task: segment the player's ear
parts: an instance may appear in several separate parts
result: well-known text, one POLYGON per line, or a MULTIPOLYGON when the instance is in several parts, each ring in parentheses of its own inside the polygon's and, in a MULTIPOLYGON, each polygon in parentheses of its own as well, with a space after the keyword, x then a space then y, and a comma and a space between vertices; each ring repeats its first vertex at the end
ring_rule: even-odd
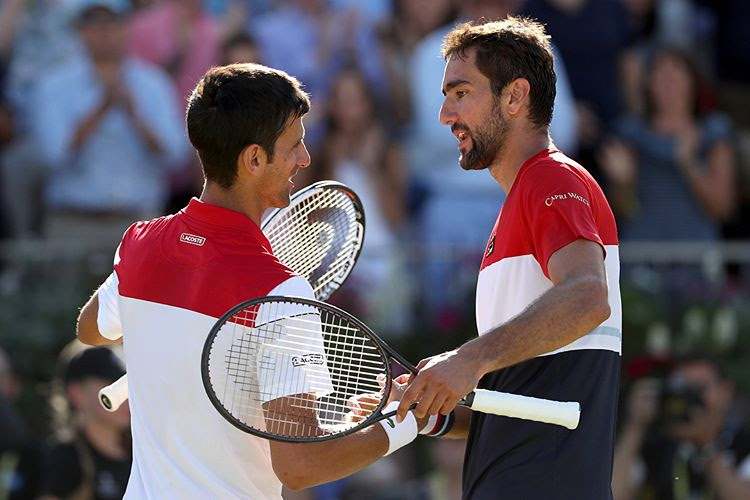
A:
POLYGON ((259 175, 263 167, 267 162, 267 155, 264 149, 259 144, 250 144, 241 151, 238 160, 238 172, 243 171, 252 176, 259 175))
POLYGON ((530 83, 524 78, 517 78, 508 84, 507 89, 508 94, 507 99, 507 111, 510 116, 515 116, 522 110, 524 102, 528 101, 530 91, 530 83))

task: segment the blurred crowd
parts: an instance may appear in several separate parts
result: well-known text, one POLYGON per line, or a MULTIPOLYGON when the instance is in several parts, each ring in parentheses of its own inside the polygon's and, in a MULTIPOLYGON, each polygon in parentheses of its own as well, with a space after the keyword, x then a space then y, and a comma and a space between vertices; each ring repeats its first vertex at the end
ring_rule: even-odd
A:
MULTIPOLYGON (((233 62, 258 62, 280 68, 299 78, 313 98, 313 111, 306 121, 313 166, 297 186, 322 178, 338 179, 354 188, 364 200, 368 223, 364 254, 352 279, 366 317, 390 319, 382 326, 397 332, 415 319, 401 304, 415 305, 438 326, 452 326, 468 304, 480 253, 505 195, 485 172, 463 172, 456 166, 457 150, 449 130, 437 121, 443 63, 438 53, 443 34, 457 21, 520 14, 536 17, 547 25, 555 47, 558 82, 551 134, 558 147, 585 165, 605 188, 617 212, 622 241, 712 241, 748 237, 748 170, 750 79, 750 38, 743 21, 750 17, 748 2, 685 0, 289 0, 105 0, 4 0, 0 5, 0 179, 4 239, 11 241, 41 239, 62 244, 65 240, 112 251, 129 222, 181 209, 201 189, 200 169, 187 141, 182 122, 187 96, 208 66, 233 62)), ((6 267, 1 284, 4 289, 22 286, 22 274, 6 267)))
MULTIPOLYGON (((735 0, 0 0, 0 239, 0 293, 9 294, 25 287, 24 243, 42 241, 50 253, 74 245, 83 255, 101 251, 111 258, 124 229, 136 220, 180 210, 201 188, 200 166, 188 143, 183 123, 187 97, 203 73, 212 65, 253 61, 281 68, 302 81, 314 105, 305 122, 313 166, 294 180, 298 188, 318 179, 334 179, 350 185, 362 198, 368 218, 363 254, 347 286, 347 303, 371 325, 394 336, 427 326, 449 332, 472 315, 473 288, 481 254, 505 195, 486 172, 463 172, 457 164, 458 150, 449 128, 438 123, 444 62, 438 54, 443 35, 458 21, 523 14, 544 22, 552 38, 558 82, 551 136, 558 147, 587 168, 603 186, 615 210, 622 242, 717 242, 750 238, 750 1, 735 0)), ((434 491, 450 491, 450 477, 437 474, 381 498, 444 498, 434 491)), ((433 453, 446 470, 459 474, 461 449, 448 446, 433 453)), ((122 443, 114 438, 104 445, 113 462, 127 458, 122 443)), ((120 433, 117 420, 98 424, 120 433)), ((85 407, 77 388, 68 398, 85 407)), ((12 386, 0 398, 12 399, 12 386)))

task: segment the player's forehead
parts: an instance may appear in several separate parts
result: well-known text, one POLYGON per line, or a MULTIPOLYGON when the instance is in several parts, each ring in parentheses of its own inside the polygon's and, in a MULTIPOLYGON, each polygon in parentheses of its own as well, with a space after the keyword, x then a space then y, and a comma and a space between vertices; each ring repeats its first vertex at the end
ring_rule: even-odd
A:
POLYGON ((470 48, 463 54, 454 53, 449 56, 445 65, 442 83, 442 92, 446 93, 455 87, 461 84, 476 86, 486 85, 489 81, 479 70, 476 65, 476 49, 470 48))

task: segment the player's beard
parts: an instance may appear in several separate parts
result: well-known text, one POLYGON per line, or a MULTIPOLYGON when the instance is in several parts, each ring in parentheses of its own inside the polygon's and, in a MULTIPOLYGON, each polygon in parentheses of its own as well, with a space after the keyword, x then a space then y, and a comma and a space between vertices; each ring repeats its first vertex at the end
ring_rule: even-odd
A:
POLYGON ((477 129, 473 132, 466 127, 461 126, 457 127, 469 131, 472 142, 472 149, 459 157, 459 165, 465 170, 481 170, 489 167, 496 158, 498 158, 504 147, 509 128, 506 120, 503 119, 501 111, 496 100, 493 100, 493 105, 488 117, 486 126, 477 129))

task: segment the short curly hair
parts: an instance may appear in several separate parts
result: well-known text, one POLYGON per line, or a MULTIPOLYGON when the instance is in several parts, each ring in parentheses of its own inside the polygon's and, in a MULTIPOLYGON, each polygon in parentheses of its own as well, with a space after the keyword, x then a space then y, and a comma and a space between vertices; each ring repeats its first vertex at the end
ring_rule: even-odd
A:
POLYGON ((480 72, 490 80, 493 93, 498 97, 507 84, 518 78, 525 78, 530 83, 530 119, 537 127, 547 128, 551 122, 556 91, 556 75, 554 69, 554 60, 549 36, 545 31, 543 24, 528 18, 510 16, 501 21, 487 22, 470 22, 459 24, 445 36, 441 50, 442 55, 446 60, 453 55, 465 59, 469 50, 476 49, 476 65, 480 72))

